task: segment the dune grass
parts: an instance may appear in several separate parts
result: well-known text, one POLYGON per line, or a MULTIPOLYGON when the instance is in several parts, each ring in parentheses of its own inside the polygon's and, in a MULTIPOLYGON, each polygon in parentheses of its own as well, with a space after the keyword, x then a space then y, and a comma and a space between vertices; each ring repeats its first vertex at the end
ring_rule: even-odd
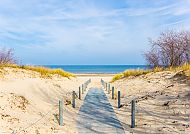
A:
POLYGON ((34 71, 40 73, 42 77, 51 77, 52 75, 56 75, 56 74, 61 76, 64 77, 70 78, 71 77, 75 77, 75 75, 71 73, 65 71, 59 68, 57 69, 51 69, 46 67, 40 66, 22 66, 14 64, 4 64, 2 65, 1 63, 0 67, 8 67, 22 69, 34 71))
POLYGON ((181 66, 175 67, 164 68, 162 67, 157 67, 152 69, 142 70, 144 69, 129 70, 127 70, 121 73, 117 74, 113 77, 111 82, 113 82, 121 79, 124 78, 131 76, 138 76, 146 74, 153 72, 156 73, 156 72, 167 71, 171 71, 175 72, 180 71, 184 71, 185 73, 185 75, 190 76, 190 63, 187 63, 181 66))

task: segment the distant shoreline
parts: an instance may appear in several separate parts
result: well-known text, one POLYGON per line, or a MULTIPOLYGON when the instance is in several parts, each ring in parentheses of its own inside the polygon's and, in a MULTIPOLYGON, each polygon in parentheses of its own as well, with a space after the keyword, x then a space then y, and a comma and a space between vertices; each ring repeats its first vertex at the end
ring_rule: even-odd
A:
POLYGON ((110 76, 114 76, 116 74, 114 73, 73 73, 77 76, 79 77, 82 76, 80 77, 85 76, 103 76, 101 77, 106 76, 104 77, 110 76))
POLYGON ((133 69, 145 69, 148 67, 145 65, 47 65, 44 67, 48 67, 54 69, 60 68, 64 70, 65 71, 70 72, 76 74, 97 74, 95 75, 102 74, 114 74, 112 75, 117 74, 123 72, 126 70, 133 69))

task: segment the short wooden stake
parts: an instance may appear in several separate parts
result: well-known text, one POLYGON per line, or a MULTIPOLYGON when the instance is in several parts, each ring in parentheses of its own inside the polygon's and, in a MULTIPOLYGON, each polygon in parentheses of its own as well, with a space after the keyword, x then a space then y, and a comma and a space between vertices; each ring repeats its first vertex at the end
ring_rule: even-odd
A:
POLYGON ((82 87, 82 94, 84 94, 84 89, 82 87))
POLYGON ((72 96, 72 107, 75 108, 75 94, 76 96, 75 91, 73 91, 72 96))
POLYGON ((86 91, 86 84, 84 82, 84 91, 86 91))
POLYGON ((79 85, 79 99, 81 99, 81 87, 79 85))
POLYGON ((108 94, 110 94, 110 84, 108 84, 108 94))
POLYGON ((131 105, 131 128, 135 128, 135 100, 132 100, 131 105))
POLYGON ((106 92, 107 90, 107 82, 105 86, 106 86, 105 89, 106 87, 106 92))
POLYGON ((82 89, 84 92, 84 84, 82 84, 82 89))
POLYGON ((114 87, 112 87, 112 99, 114 99, 114 87))
POLYGON ((63 101, 61 100, 59 100, 59 125, 62 126, 63 126, 63 101))
POLYGON ((120 108, 120 91, 118 91, 118 108, 120 108))

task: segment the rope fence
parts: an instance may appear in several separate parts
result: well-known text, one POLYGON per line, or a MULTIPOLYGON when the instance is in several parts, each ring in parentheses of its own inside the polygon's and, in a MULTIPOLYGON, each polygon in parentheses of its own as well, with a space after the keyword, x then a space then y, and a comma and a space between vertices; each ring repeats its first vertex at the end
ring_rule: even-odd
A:
MULTIPOLYGON (((48 118, 48 119, 52 118, 52 115, 56 116, 57 115, 52 113, 56 113, 57 110, 58 112, 58 118, 56 117, 58 122, 60 126, 63 126, 64 122, 64 117, 63 115, 64 111, 70 112, 70 110, 69 110, 65 107, 64 106, 63 100, 61 100, 63 99, 59 100, 58 104, 54 105, 53 105, 52 109, 47 112, 46 113, 42 115, 43 116, 32 123, 20 130, 18 132, 14 131, 10 134, 20 134, 22 132, 28 131, 26 130, 28 129, 39 124, 41 121, 45 120, 46 117, 50 116, 50 118, 48 118)), ((80 86, 79 87, 79 92, 77 92, 73 91, 72 94, 72 108, 75 108, 76 104, 75 103, 76 99, 80 99, 81 101, 81 96, 83 95, 86 90, 88 86, 91 82, 91 79, 89 79, 80 86)), ((69 94, 70 96, 70 93, 66 93, 69 94)), ((48 120, 46 118, 47 122, 48 120)), ((76 111, 75 113, 77 113, 76 111)))
MULTIPOLYGON (((150 102, 152 101, 147 100, 146 99, 147 103, 143 102, 144 101, 140 99, 142 98, 136 97, 136 99, 135 97, 131 98, 128 102, 127 104, 125 101, 125 105, 127 106, 131 106, 130 107, 125 107, 128 109, 124 109, 131 113, 131 125, 130 123, 131 128, 134 128, 138 126, 136 124, 138 123, 136 119, 136 116, 139 116, 139 113, 142 113, 151 115, 151 118, 157 122, 158 121, 158 117, 154 116, 154 114, 149 110, 140 106, 139 103, 145 104, 145 108, 147 104, 148 105, 160 106, 162 106, 157 104, 150 102)), ((160 121, 159 123, 161 123, 164 127, 169 129, 172 133, 173 132, 180 134, 180 133, 175 130, 174 129, 173 127, 165 126, 165 123, 160 121)), ((118 110, 121 107, 120 92, 118 89, 117 95, 117 99, 118 105, 117 103, 118 110)), ((103 87, 105 90, 106 91, 110 88, 108 88, 109 83, 105 82, 102 78, 101 80, 101 83, 103 87)), ((113 85, 112 90, 111 99, 114 99, 114 91, 115 87, 113 85)))

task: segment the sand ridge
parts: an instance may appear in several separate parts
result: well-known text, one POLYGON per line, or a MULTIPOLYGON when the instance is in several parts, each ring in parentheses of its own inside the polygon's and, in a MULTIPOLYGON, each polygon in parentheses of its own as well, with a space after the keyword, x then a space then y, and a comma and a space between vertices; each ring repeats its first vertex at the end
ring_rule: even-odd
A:
MULTIPOLYGON (((78 94, 78 87, 91 77, 92 82, 88 87, 88 91, 90 87, 97 88, 103 88, 99 81, 102 79, 107 82, 110 82, 113 75, 100 74, 96 75, 79 75, 75 78, 68 79, 56 75, 51 78, 43 78, 38 73, 21 69, 5 68, 1 69, 0 82, 0 133, 4 134, 17 133, 34 134, 32 133, 41 134, 51 134, 55 133, 60 134, 65 133, 72 134, 77 133, 76 122, 77 114, 87 92, 82 95, 82 100, 76 100, 76 107, 74 110, 71 105, 66 105, 69 99, 70 101, 72 91, 76 91, 78 94), (63 118, 64 122, 64 126, 59 126, 57 121, 58 111, 58 100, 64 99, 64 114, 63 118)), ((176 134, 190 134, 190 102, 189 104, 190 96, 190 81, 189 77, 184 77, 183 74, 178 74, 168 71, 153 73, 136 77, 131 77, 119 80, 110 85, 115 87, 115 99, 111 100, 111 94, 107 94, 107 91, 104 91, 113 107, 117 117, 120 121, 124 129, 126 134, 129 133, 143 134, 148 133, 153 134, 157 133, 176 134), (136 99, 136 128, 132 129, 130 127, 131 105, 130 103, 132 99, 136 99), (116 98, 118 89, 121 91, 121 102, 122 106, 119 110, 117 107, 117 102, 116 98)))
MULTIPOLYGON (((174 73, 175 72, 163 71, 165 72, 152 73, 136 77, 132 77, 120 80, 113 83, 117 90, 120 90, 122 95, 122 108, 118 109, 116 100, 110 100, 112 104, 115 108, 117 115, 125 129, 126 133, 148 133, 152 133, 181 134, 190 134, 190 103, 189 104, 190 96, 190 81, 189 77, 184 77, 183 75, 174 73), (132 129, 130 128, 131 114, 131 100, 136 99, 136 128, 132 129)), ((107 95, 110 97, 111 99, 111 95, 107 95)))
MULTIPOLYGON (((76 115, 83 100, 76 100, 76 108, 74 109, 69 105, 64 105, 64 126, 60 127, 57 120, 58 110, 58 100, 63 99, 65 104, 67 100, 71 100, 71 95, 72 91, 76 91, 78 94, 78 89, 80 85, 86 81, 88 77, 77 78, 73 78, 69 79, 58 76, 54 76, 51 78, 43 78, 37 73, 32 71, 28 71, 21 69, 6 68, 2 70, 4 76, 0 78, 0 103, 1 101, 0 110, 0 133, 9 133, 9 134, 13 132, 18 133, 44 133, 48 134, 57 133, 76 133, 75 125, 75 121, 76 115)), ((83 97, 86 95, 82 95, 83 97)))

